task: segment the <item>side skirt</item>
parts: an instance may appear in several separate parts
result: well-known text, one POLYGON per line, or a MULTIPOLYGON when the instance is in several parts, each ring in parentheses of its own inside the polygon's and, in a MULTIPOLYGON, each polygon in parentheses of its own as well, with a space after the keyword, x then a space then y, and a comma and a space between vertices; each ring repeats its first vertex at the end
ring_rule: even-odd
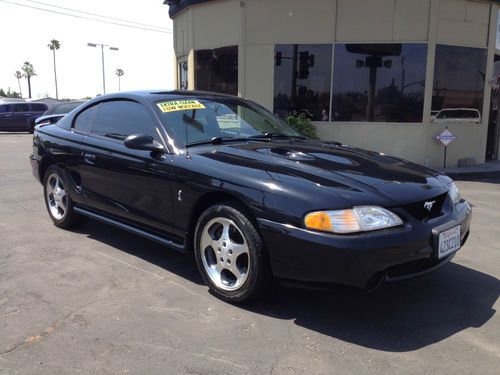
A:
POLYGON ((188 251, 181 245, 165 238, 149 232, 121 222, 104 216, 87 210, 79 207, 74 207, 73 210, 77 213, 119 228, 138 235, 166 246, 183 253, 188 253, 188 251))

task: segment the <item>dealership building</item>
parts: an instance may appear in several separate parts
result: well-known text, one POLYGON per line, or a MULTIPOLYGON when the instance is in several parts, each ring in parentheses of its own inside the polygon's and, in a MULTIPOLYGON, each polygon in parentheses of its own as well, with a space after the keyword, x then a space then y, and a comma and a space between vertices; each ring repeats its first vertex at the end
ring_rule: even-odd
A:
POLYGON ((398 156, 433 167, 443 166, 444 146, 436 138, 446 127, 457 138, 447 146, 447 166, 498 159, 499 149, 498 102, 496 72, 499 1, 470 0, 166 0, 173 23, 177 88, 217 91, 245 97, 255 101, 282 117, 295 113, 303 113, 312 120, 322 140, 335 141, 398 156))

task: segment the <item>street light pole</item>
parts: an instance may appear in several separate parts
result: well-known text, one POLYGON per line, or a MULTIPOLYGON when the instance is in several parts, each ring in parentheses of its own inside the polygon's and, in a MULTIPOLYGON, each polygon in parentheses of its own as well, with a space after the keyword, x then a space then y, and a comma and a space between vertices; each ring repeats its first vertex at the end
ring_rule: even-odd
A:
POLYGON ((107 93, 106 92, 105 83, 105 72, 104 55, 104 45, 101 44, 101 51, 102 63, 102 67, 103 85, 103 94, 107 93))
POLYGON ((102 71, 102 76, 103 94, 107 93, 106 92, 105 79, 105 70, 104 51, 104 47, 109 47, 109 49, 114 51, 118 51, 120 49, 117 47, 111 47, 113 46, 97 43, 88 43, 87 45, 90 47, 95 47, 100 46, 101 48, 102 71))

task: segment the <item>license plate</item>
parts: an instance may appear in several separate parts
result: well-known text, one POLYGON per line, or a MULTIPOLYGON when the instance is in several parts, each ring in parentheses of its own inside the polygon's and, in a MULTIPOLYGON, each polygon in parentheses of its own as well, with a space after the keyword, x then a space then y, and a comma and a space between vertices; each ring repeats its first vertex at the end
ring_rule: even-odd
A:
POLYGON ((460 248, 461 237, 460 232, 460 226, 457 226, 442 232, 439 234, 438 249, 438 258, 442 258, 456 251, 460 248))

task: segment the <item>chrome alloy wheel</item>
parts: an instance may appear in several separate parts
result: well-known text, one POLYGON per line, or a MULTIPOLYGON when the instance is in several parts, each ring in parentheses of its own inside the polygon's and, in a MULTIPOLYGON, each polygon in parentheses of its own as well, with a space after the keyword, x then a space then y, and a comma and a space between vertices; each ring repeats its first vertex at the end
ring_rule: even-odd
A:
POLYGON ((65 188, 61 179, 55 172, 47 178, 46 187, 45 186, 48 206, 51 214, 54 218, 58 220, 62 220, 66 216, 68 204, 68 200, 65 188))
POLYGON ((201 236, 199 249, 204 269, 211 280, 217 287, 227 291, 231 291, 236 290, 242 286, 247 279, 250 265, 250 254, 248 246, 242 232, 232 220, 222 217, 216 217, 208 222, 204 227, 201 236))

